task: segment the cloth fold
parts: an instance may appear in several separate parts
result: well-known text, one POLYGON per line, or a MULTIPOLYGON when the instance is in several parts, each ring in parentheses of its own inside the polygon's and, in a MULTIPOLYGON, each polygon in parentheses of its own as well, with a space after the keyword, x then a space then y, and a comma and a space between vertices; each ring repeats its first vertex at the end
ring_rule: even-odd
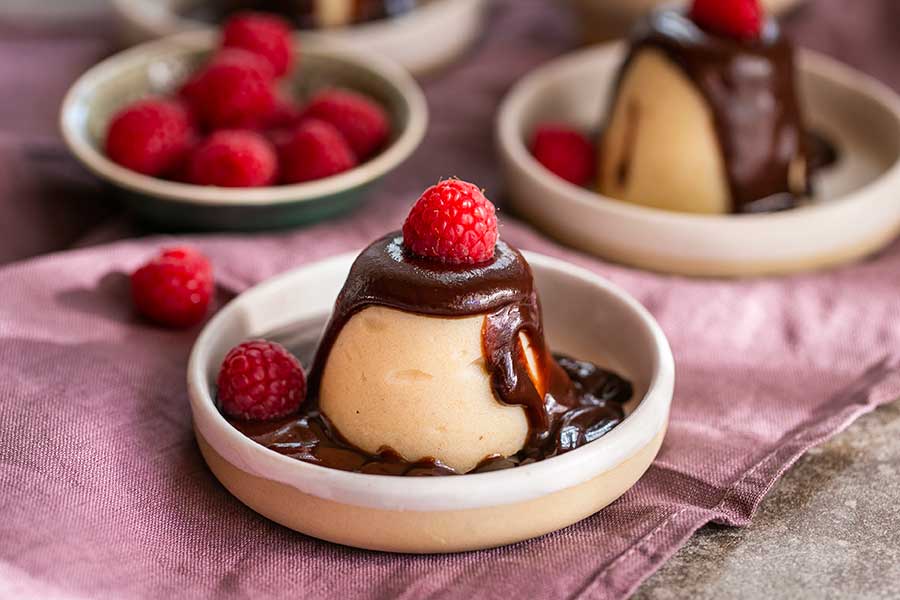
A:
MULTIPOLYGON (((206 469, 193 440, 183 370, 195 333, 160 330, 135 318, 128 301, 127 273, 171 238, 150 238, 67 252, 0 268, 0 405, 0 505, 6 517, 0 525, 0 591, 40 597, 54 590, 61 597, 156 597, 167 594, 189 597, 277 597, 301 590, 310 597, 337 596, 349 598, 500 597, 527 592, 535 597, 618 598, 626 596, 705 522, 746 525, 770 486, 807 449, 843 429, 858 416, 900 395, 900 296, 894 293, 900 273, 900 245, 871 261, 827 273, 740 282, 695 280, 651 275, 603 263, 549 242, 526 226, 507 219, 502 233, 510 243, 587 266, 626 288, 654 312, 671 341, 679 366, 669 434, 657 461, 634 488, 606 510, 559 533, 505 548, 450 556, 397 556, 349 549, 308 538, 266 521, 233 499, 206 469)), ((335 234, 330 225, 275 237, 212 236, 187 239, 212 257, 222 289, 220 301, 277 272, 359 247, 369 239, 367 228, 335 234)))
MULTIPOLYGON (((43 77, 27 75, 24 89, 42 100, 36 104, 0 101, 0 263, 75 246, 91 246, 15 262, 0 270, 0 464, 0 597, 80 598, 239 597, 444 598, 624 598, 706 522, 745 526, 772 484, 804 451, 846 427, 853 419, 900 394, 900 244, 858 264, 826 272, 739 281, 696 280, 637 272, 562 247, 501 211, 502 236, 514 245, 568 260, 610 278, 649 308, 669 337, 679 370, 669 432, 657 461, 634 488, 604 511, 560 532, 505 548, 450 556, 400 556, 349 549, 303 536, 264 520, 231 497, 206 468, 193 439, 185 386, 185 363, 197 330, 178 332, 158 329, 137 319, 130 308, 127 274, 164 244, 189 242, 213 258, 220 288, 219 303, 273 274, 363 246, 399 223, 419 191, 442 176, 455 175, 479 182, 502 205, 502 187, 490 138, 490 123, 498 99, 527 69, 573 46, 564 12, 540 0, 496 0, 490 34, 466 60, 425 84, 433 120, 423 149, 378 189, 368 205, 353 215, 298 231, 274 234, 153 237, 95 245, 136 233, 129 221, 113 213, 104 190, 58 153, 48 102, 74 74, 72 64, 102 54, 101 31, 43 34, 0 27, 0 48, 28 49, 54 70, 43 77)), ((871 18, 895 10, 890 0, 853 7, 867 35, 832 50, 853 46, 853 61, 883 69, 882 59, 865 54, 893 35, 892 23, 871 18)), ((794 16, 788 25, 814 46, 827 46, 845 2, 818 0, 794 16)), ((0 81, 14 68, 5 55, 0 62, 0 81)))

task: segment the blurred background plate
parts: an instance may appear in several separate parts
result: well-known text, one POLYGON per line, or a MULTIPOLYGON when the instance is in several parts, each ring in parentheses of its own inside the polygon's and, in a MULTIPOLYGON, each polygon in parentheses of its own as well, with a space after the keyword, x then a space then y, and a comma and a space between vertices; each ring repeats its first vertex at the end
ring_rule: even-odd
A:
POLYGON ((521 80, 501 105, 497 126, 498 144, 514 209, 560 241, 608 259, 656 271, 703 276, 744 276, 793 272, 839 264, 874 252, 895 238, 900 228, 900 99, 893 91, 874 79, 810 50, 800 52, 798 70, 801 97, 810 128, 835 144, 841 157, 836 165, 816 177, 816 197, 811 205, 781 212, 744 215, 699 215, 671 212, 618 201, 566 182, 537 163, 525 145, 536 124, 548 120, 565 121, 585 131, 596 130, 625 54, 623 44, 617 43, 582 50, 544 65, 521 80))
MULTIPOLYGON (((415 74, 423 74, 453 62, 478 38, 483 28, 486 17, 487 0, 430 0, 404 15, 328 30, 317 30, 320 35, 352 46, 362 51, 379 53, 393 60, 415 74)), ((119 20, 122 39, 127 45, 186 31, 212 28, 208 22, 184 17, 185 11, 203 0, 111 0, 119 20)))

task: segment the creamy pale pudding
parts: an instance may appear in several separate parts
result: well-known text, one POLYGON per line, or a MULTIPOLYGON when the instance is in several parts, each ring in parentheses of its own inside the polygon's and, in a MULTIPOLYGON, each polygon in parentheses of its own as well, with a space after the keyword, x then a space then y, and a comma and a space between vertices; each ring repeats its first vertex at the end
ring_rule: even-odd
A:
POLYGON ((620 73, 598 149, 598 191, 605 195, 637 204, 674 211, 711 214, 767 212, 796 207, 812 194, 812 172, 834 160, 833 149, 808 133, 797 89, 794 48, 775 22, 758 14, 740 15, 737 8, 725 13, 720 7, 730 4, 752 6, 749 2, 720 4, 698 0, 689 15, 676 9, 662 9, 651 14, 636 29, 620 73))
POLYGON ((227 0, 220 2, 198 2, 188 5, 184 11, 185 16, 202 20, 217 22, 237 12, 246 11, 261 11, 275 13, 287 19, 301 29, 316 29, 342 27, 402 15, 414 9, 423 0, 227 0))
POLYGON ((259 443, 300 460, 344 470, 393 475, 450 475, 513 467, 565 453, 604 435, 624 418, 624 405, 632 396, 629 382, 590 363, 552 355, 545 342, 540 303, 529 264, 517 250, 497 238, 494 208, 474 185, 451 179, 428 189, 413 209, 402 232, 391 233, 366 248, 354 262, 320 342, 309 376, 309 394, 297 413, 266 421, 231 418, 232 425, 259 443))

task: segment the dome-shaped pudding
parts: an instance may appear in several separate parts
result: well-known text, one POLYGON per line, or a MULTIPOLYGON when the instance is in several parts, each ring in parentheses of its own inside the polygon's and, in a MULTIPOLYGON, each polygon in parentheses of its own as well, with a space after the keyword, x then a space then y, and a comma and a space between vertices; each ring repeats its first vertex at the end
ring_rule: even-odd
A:
POLYGON ((663 9, 650 14, 636 29, 619 77, 599 149, 598 192, 628 202, 675 211, 711 214, 766 212, 794 207, 811 193, 810 149, 795 80, 794 48, 773 20, 765 21, 756 37, 742 38, 710 31, 677 9, 663 9))

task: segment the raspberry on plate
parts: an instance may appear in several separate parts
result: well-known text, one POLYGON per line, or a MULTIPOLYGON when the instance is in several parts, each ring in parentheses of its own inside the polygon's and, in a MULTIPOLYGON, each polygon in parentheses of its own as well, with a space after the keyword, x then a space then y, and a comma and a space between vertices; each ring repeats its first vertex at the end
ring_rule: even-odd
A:
POLYGON ((305 182, 335 175, 353 168, 357 165, 357 160, 347 142, 338 130, 326 122, 316 119, 306 119, 289 132, 279 137, 279 151, 281 174, 281 181, 288 184, 305 182))
POLYGON ((106 154, 113 161, 129 169, 145 175, 158 176, 169 173, 176 169, 188 151, 194 133, 190 115, 183 105, 176 101, 164 99, 147 99, 128 105, 114 116, 108 129, 105 145, 106 154))
POLYGON ((694 0, 690 13, 691 19, 701 27, 711 32, 741 40, 751 40, 759 38, 762 29, 763 15, 758 0, 694 0))
POLYGON ((218 394, 217 398, 221 409, 226 415, 246 420, 269 420, 287 416, 297 411, 306 397, 306 379, 300 362, 281 345, 263 340, 244 342, 231 350, 225 357, 217 379, 218 394))
POLYGON ((364 95, 346 89, 330 89, 321 92, 314 96, 306 108, 305 116, 320 119, 329 123, 342 133, 360 161, 368 159, 384 147, 390 135, 390 123, 386 112, 380 105, 364 95))
POLYGON ((266 60, 246 50, 233 48, 223 50, 201 69, 182 87, 180 94, 187 101, 198 118, 206 126, 212 128, 230 128, 252 126, 270 113, 275 103, 275 96, 272 69, 266 60))
POLYGON ((411 209, 402 229, 404 245, 416 255, 433 258, 445 263, 456 264, 476 264, 488 261, 493 258, 498 237, 498 229, 495 207, 477 186, 457 179, 449 179, 427 189, 411 209))
POLYGON ((178 328, 186 328, 197 324, 206 318, 213 294, 214 284, 212 267, 208 259, 197 251, 188 247, 177 247, 164 250, 161 254, 134 272, 131 277, 131 288, 134 305, 141 314, 158 324, 178 328))
POLYGON ((292 59, 291 26, 286 20, 272 14, 251 12, 242 12, 233 16, 224 24, 222 45, 226 48, 238 48, 252 52, 259 55, 270 63, 275 77, 280 77, 286 74, 290 68, 292 59))
POLYGON ((587 185, 593 177, 595 166, 595 155, 593 146, 586 136, 565 124, 546 123, 538 126, 533 136, 531 147, 532 154, 544 167, 565 180, 577 185, 587 185))
POLYGON ((276 153, 271 143, 261 134, 246 130, 222 130, 214 133, 193 150, 188 160, 186 176, 188 184, 204 185, 226 187, 257 187, 269 185, 275 182, 278 164, 276 153))

